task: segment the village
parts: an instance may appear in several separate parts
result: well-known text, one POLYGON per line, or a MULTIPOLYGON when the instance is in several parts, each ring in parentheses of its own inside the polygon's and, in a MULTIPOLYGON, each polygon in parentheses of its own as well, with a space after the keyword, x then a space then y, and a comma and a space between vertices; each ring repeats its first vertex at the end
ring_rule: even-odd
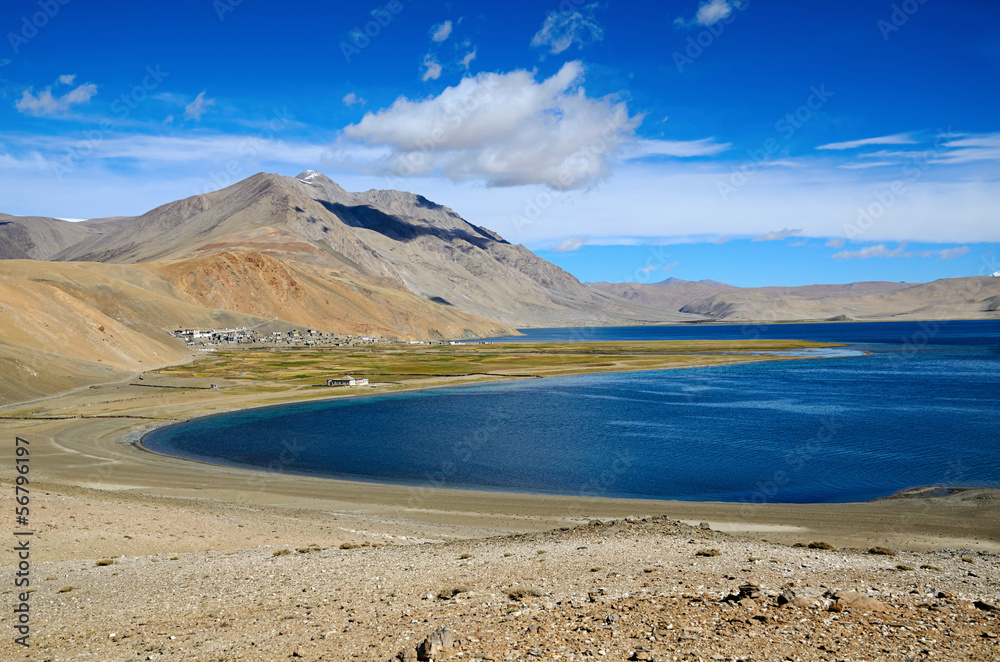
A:
POLYGON ((460 341, 402 341, 395 338, 385 338, 378 336, 357 336, 349 334, 328 333, 312 329, 293 329, 285 331, 258 332, 252 328, 241 327, 205 330, 194 328, 179 328, 169 334, 173 337, 181 340, 191 347, 206 347, 238 344, 256 347, 277 346, 301 346, 305 347, 320 346, 340 347, 387 344, 432 345, 440 344, 455 345, 467 344, 460 341))

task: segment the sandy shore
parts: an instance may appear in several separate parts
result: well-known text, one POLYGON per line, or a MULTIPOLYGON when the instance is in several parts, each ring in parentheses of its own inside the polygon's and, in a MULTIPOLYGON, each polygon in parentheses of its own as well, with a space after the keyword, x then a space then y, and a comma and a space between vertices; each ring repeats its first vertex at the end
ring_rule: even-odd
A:
MULTIPOLYGON (((266 506, 298 511, 335 512, 371 519, 374 530, 386 530, 379 521, 405 522, 428 533, 427 538, 474 537, 488 534, 539 531, 578 524, 593 518, 665 515, 695 524, 706 520, 718 530, 751 534, 774 541, 792 542, 818 536, 842 547, 884 544, 913 550, 947 547, 1000 548, 1000 499, 994 491, 957 492, 945 497, 916 496, 852 504, 729 504, 533 495, 412 487, 312 478, 207 465, 150 453, 133 443, 152 428, 203 415, 329 395, 325 389, 245 393, 223 390, 186 390, 139 386, 134 379, 83 389, 0 412, 4 416, 29 414, 30 419, 0 419, 0 436, 12 442, 16 435, 31 441, 33 478, 48 485, 84 488, 120 494, 196 499, 255 508, 266 506)), ((424 388, 457 381, 428 380, 424 388)), ((216 549, 208 536, 198 549, 216 549)))

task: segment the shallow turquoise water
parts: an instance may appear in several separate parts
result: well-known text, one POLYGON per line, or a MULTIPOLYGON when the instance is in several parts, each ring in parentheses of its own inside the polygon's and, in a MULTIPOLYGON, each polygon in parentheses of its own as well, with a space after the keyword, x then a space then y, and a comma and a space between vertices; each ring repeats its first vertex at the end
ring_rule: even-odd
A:
POLYGON ((655 327, 527 331, 529 340, 575 340, 766 337, 840 341, 867 355, 723 367, 563 377, 280 406, 208 417, 155 431, 142 442, 151 450, 203 461, 290 473, 407 484, 532 492, 670 499, 804 503, 866 500, 925 484, 1000 486, 1000 322, 655 327))

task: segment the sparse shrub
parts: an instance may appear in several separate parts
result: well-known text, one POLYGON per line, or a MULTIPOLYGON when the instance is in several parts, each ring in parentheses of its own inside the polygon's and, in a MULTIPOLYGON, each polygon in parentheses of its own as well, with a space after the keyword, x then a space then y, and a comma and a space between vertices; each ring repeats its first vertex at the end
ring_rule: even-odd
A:
POLYGON ((520 601, 527 597, 540 597, 543 595, 541 591, 534 588, 515 587, 506 590, 505 592, 508 597, 513 600, 520 601))
POLYGON ((649 574, 647 573, 652 573, 656 571, 656 568, 650 567, 648 567, 643 569, 643 572, 649 574))
POLYGON ((461 560, 463 560, 471 558, 473 556, 469 553, 461 553, 458 558, 461 560))
POLYGON ((879 546, 874 546, 869 549, 868 553, 873 555, 896 556, 896 552, 888 548, 883 547, 879 546))
POLYGON ((108 566, 114 564, 115 561, 112 559, 102 559, 97 561, 96 561, 95 565, 100 567, 104 566, 108 566))
POLYGON ((547 550, 537 550, 537 554, 542 555, 547 553, 547 550))
POLYGON ((828 550, 835 550, 834 546, 826 542, 822 541, 813 541, 807 546, 811 549, 828 550))
POLYGON ((459 585, 444 589, 443 589, 437 593, 437 598, 443 600, 447 600, 452 598, 461 593, 466 593, 470 590, 468 586, 463 585, 459 585))
POLYGON ((913 571, 914 567, 908 565, 902 564, 896 564, 896 569, 900 571, 913 571))
POLYGON ((287 549, 280 549, 274 551, 273 554, 274 557, 289 555, 292 553, 291 550, 287 549))
POLYGON ((937 567, 932 565, 926 564, 924 564, 920 566, 921 569, 935 571, 940 571, 940 568, 937 567))
POLYGON ((722 553, 719 550, 712 548, 708 549, 701 549, 696 552, 696 556, 705 557, 713 557, 718 556, 722 553))
POLYGON ((591 569, 590 567, 590 572, 594 573, 598 572, 603 568, 599 567, 592 567, 591 569))
POLYGON ((513 555, 513 554, 509 552, 505 552, 503 555, 503 557, 512 557, 513 555))
POLYGON ((801 542, 797 542, 792 545, 792 547, 797 548, 805 548, 807 547, 806 543, 801 542))
POLYGON ((344 542, 339 545, 339 549, 346 550, 353 549, 357 547, 357 545, 355 545, 349 542, 344 542))
POLYGON ((72 585, 67 585, 62 587, 57 591, 60 593, 66 593, 71 591, 75 589, 76 587, 72 585))

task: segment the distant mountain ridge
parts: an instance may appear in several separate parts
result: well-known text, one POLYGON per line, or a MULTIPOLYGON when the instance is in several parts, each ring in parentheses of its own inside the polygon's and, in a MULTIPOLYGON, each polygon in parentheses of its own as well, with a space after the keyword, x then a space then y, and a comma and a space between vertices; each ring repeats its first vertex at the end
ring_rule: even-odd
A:
POLYGON ((741 322, 833 321, 902 319, 997 318, 997 303, 1000 299, 1000 281, 986 277, 943 279, 930 283, 903 283, 880 281, 783 287, 742 288, 715 281, 702 280, 697 282, 671 278, 652 284, 598 282, 589 284, 595 289, 648 306, 672 309, 720 322, 741 322))

